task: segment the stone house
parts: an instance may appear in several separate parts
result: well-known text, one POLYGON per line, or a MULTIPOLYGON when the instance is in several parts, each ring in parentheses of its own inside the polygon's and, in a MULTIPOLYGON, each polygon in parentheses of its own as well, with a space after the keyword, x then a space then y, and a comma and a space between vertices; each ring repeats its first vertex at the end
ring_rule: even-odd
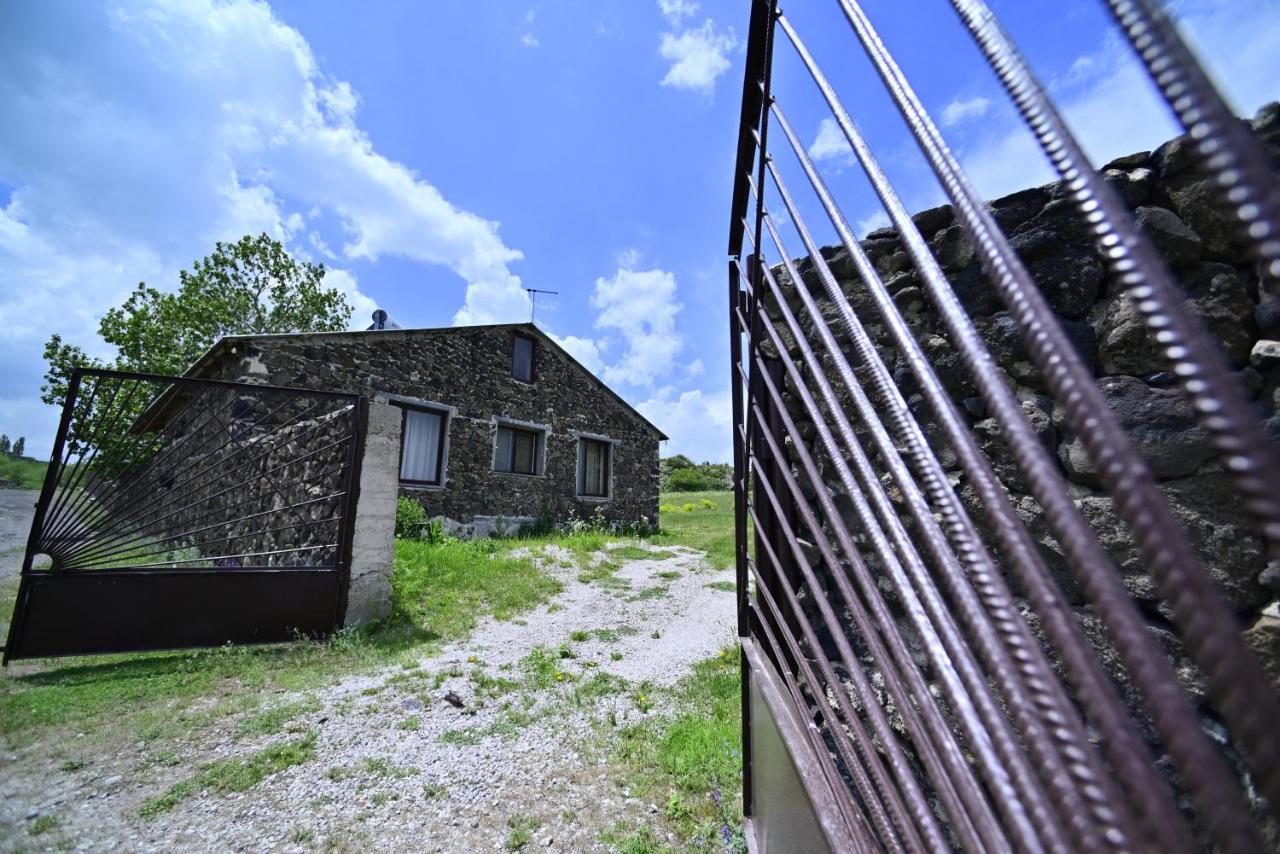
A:
POLYGON ((619 524, 657 524, 659 442, 668 437, 532 323, 448 328, 376 329, 355 332, 233 336, 223 338, 189 369, 188 376, 357 393, 370 401, 360 505, 374 500, 393 507, 392 495, 408 496, 420 502, 430 517, 442 519, 447 529, 463 536, 515 531, 522 524, 545 518, 558 522, 593 517, 619 524))

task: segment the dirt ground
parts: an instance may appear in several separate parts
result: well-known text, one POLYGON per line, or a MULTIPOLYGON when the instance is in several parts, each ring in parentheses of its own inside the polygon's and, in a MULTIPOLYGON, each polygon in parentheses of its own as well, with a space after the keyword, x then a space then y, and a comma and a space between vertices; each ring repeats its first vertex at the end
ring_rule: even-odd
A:
POLYGON ((324 689, 271 698, 266 710, 279 709, 276 731, 246 738, 246 726, 264 717, 225 716, 173 754, 159 757, 144 743, 122 745, 83 768, 68 770, 39 742, 8 756, 0 780, 0 832, 18 832, 42 815, 56 816, 56 829, 36 841, 21 833, 28 850, 51 849, 137 851, 482 851, 487 850, 606 851, 608 833, 660 808, 635 796, 610 766, 610 737, 618 728, 664 711, 651 698, 733 641, 733 594, 724 588, 733 574, 712 569, 699 552, 680 547, 653 547, 643 558, 631 549, 610 579, 584 582, 571 558, 551 545, 535 554, 542 566, 562 581, 565 589, 546 604, 514 621, 485 620, 468 639, 411 666, 353 676, 324 689), (212 762, 256 755, 281 743, 299 745, 305 758, 238 793, 190 782, 170 804, 158 800, 212 762))

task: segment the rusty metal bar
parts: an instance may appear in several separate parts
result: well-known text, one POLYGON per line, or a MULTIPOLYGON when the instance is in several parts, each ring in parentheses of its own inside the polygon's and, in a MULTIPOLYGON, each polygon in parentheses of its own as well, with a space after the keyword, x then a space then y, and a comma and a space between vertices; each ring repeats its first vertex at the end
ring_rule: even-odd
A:
MULTIPOLYGON (((1021 407, 1003 381, 981 336, 839 97, 787 17, 765 0, 756 0, 744 88, 730 232, 730 315, 740 629, 774 660, 797 709, 824 735, 837 761, 822 773, 843 775, 851 802, 840 807, 854 834, 872 830, 889 850, 1195 850, 1249 851, 1260 847, 1259 816, 1280 804, 1280 705, 1199 556, 1022 262, 972 187, 857 0, 835 2, 937 176, 1044 381, 1095 465, 1120 517, 1133 533, 1186 650, 1206 677, 1212 700, 1249 767, 1232 767, 1204 729, 1194 704, 1021 407), (1087 638, 1010 497, 770 91, 774 32, 781 30, 826 103, 885 209, 965 370, 1001 429, 1019 474, 1113 644, 1142 711, 1132 707, 1098 661, 1100 640, 1087 638), (776 121, 841 241, 900 360, 914 380, 973 495, 964 501, 872 336, 815 242, 768 143, 776 121), (769 182, 805 247, 809 273, 789 254, 764 202, 769 182), (755 522, 756 562, 747 557, 747 519, 755 522), (764 262, 764 232, 778 254, 776 269, 764 262), (1153 750, 1168 754, 1177 772, 1153 764, 1153 750), (882 705, 902 719, 889 735, 882 705)), ((1112 276, 1132 297, 1261 532, 1273 562, 1280 542, 1280 496, 1269 486, 1280 473, 1280 454, 1264 433, 1241 387, 1117 195, 1094 173, 1055 108, 982 0, 950 0, 1048 156, 1112 276)), ((1271 288, 1280 269, 1280 185, 1255 140, 1236 122, 1153 0, 1106 0, 1179 117, 1271 288)), ((744 803, 756 813, 769 808, 744 793, 744 803)), ((744 694, 744 732, 752 725, 744 694)))

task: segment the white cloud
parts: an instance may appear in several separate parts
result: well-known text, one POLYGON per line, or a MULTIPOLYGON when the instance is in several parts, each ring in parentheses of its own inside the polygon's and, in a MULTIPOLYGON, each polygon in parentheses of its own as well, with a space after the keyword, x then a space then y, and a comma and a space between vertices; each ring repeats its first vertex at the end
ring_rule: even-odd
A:
POLYGON ((731 67, 727 54, 739 45, 732 27, 723 33, 718 33, 713 20, 707 19, 701 27, 680 32, 663 34, 658 53, 671 64, 660 85, 697 92, 710 96, 713 92, 716 79, 731 67))
POLYGON ((521 38, 521 42, 525 47, 535 48, 541 46, 537 36, 530 32, 524 33, 521 38))
MULTIPOLYGON (((6 330, 0 356, 10 368, 0 383, 0 411, 16 412, 15 402, 33 397, 41 375, 40 344, 53 331, 100 353, 94 334, 97 318, 141 279, 162 288, 175 285, 178 271, 209 252, 214 242, 262 231, 287 241, 292 251, 340 262, 394 256, 451 269, 467 283, 465 302, 454 320, 459 323, 517 320, 528 316, 528 298, 509 266, 522 256, 502 241, 496 223, 454 205, 423 177, 381 154, 356 122, 361 97, 349 84, 325 76, 305 39, 260 3, 180 0, 115 9, 99 6, 40 12, 7 7, 0 18, 0 186, 13 189, 8 199, 0 193, 0 322, 6 330)), ((357 305, 356 325, 362 325, 369 305, 349 271, 330 272, 357 305)))
POLYGON ((691 0, 658 0, 659 11, 673 25, 679 25, 683 18, 696 14, 700 7, 698 3, 691 0))
POLYGON ((593 373, 600 374, 603 368, 602 354, 607 348, 607 342, 571 335, 562 337, 548 331, 549 336, 585 367, 593 373))
POLYGON ((700 376, 705 373, 705 367, 703 362, 699 357, 685 367, 685 376, 690 378, 700 376))
MULTIPOLYGON (((1154 147, 1181 132, 1128 45, 1110 37, 1096 53, 1078 58, 1064 77, 1053 82, 1054 95, 1069 124, 1095 166, 1122 155, 1154 147)), ((1280 66, 1274 60, 1274 46, 1280 42, 1280 5, 1262 0, 1188 0, 1177 7, 1179 26, 1238 112, 1250 116, 1258 107, 1280 95, 1280 66)), ((957 151, 963 165, 983 197, 993 198, 1030 186, 1054 180, 1054 175, 1033 137, 1012 115, 997 128, 968 142, 957 151)))
POLYGON ((677 394, 669 387, 661 390, 652 397, 636 405, 637 410, 671 437, 663 451, 664 455, 683 454, 696 461, 729 462, 732 458, 732 403, 729 389, 710 392, 698 389, 688 390, 677 394))
MULTIPOLYGON (((625 383, 637 386, 649 386, 672 371, 676 357, 684 343, 675 326, 675 319, 682 307, 676 300, 676 280, 674 274, 660 269, 637 270, 623 262, 610 279, 597 278, 591 304, 599 310, 596 328, 619 330, 626 342, 627 350, 618 362, 602 367, 603 378, 609 383, 625 383)), ((625 252, 622 261, 634 260, 637 255, 625 252)))
POLYGON ((816 161, 832 161, 843 165, 853 162, 854 158, 852 149, 846 137, 833 117, 826 117, 820 121, 818 131, 814 141, 808 148, 808 152, 811 158, 816 161))
POLYGON ((981 96, 962 100, 958 98, 954 99, 945 106, 942 112, 942 120, 944 125, 951 126, 976 118, 980 118, 987 113, 992 104, 991 99, 981 96))

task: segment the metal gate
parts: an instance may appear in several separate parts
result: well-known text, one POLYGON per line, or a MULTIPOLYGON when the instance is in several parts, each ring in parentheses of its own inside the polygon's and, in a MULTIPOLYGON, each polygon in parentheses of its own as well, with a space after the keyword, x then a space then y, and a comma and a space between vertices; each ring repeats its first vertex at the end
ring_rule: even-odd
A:
POLYGON ((29 538, 4 660, 50 656, 274 642, 330 633, 343 619, 366 401, 357 395, 80 368, 71 376, 58 432, 29 538))
MULTIPOLYGON (((744 809, 754 848, 908 851, 1257 850, 1276 844, 1280 799, 1280 702, 1229 605, 1160 488, 998 220, 976 192, 858 1, 830 0, 830 10, 865 54, 951 202, 951 211, 1056 408, 1094 466, 1101 493, 1132 538, 1153 592, 1140 605, 1077 502, 1061 468, 996 366, 989 342, 872 152, 846 104, 777 2, 754 0, 751 11, 729 247, 739 628, 743 652, 744 809), (941 331, 927 350, 774 96, 772 71, 783 52, 812 81, 897 233, 905 260, 941 331), (1006 453, 996 457, 975 438, 973 419, 940 377, 942 359, 972 387, 974 405, 995 418, 1006 453), (835 252, 822 252, 803 216, 818 210, 840 241, 835 252), (1041 547, 1043 536, 1055 540, 1066 570, 1051 571, 1041 547), (832 269, 836 254, 857 287, 855 300, 832 269), (1015 506, 1007 483, 1014 476, 1026 500, 1015 506), (1032 537, 1027 520, 1033 511, 1047 533, 1032 537)), ((1280 459, 1245 389, 1115 188, 1093 169, 1047 94, 983 0, 950 0, 1062 181, 1060 199, 1092 240, 1112 287, 1129 299, 1212 446, 1274 573, 1280 559, 1280 459)), ((1224 103, 1155 0, 1106 0, 1115 19, 1188 134, 1185 150, 1213 187, 1213 203, 1255 265, 1263 296, 1276 297, 1280 266, 1280 184, 1264 150, 1224 103)))

